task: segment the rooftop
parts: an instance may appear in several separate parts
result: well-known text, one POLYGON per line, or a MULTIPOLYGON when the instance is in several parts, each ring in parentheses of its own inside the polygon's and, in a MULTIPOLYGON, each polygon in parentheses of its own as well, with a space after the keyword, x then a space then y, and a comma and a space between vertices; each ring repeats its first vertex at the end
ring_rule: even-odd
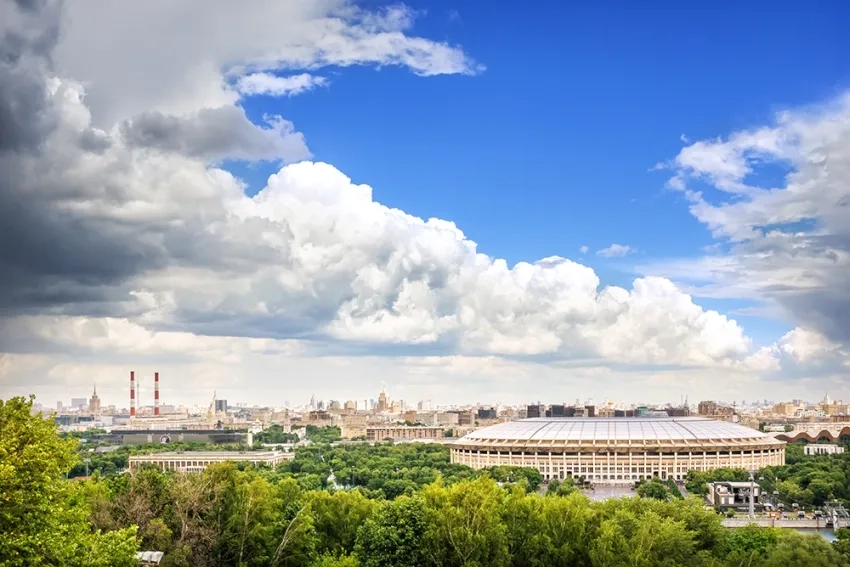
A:
POLYGON ((640 441, 653 442, 676 441, 696 441, 722 439, 768 439, 764 433, 738 424, 697 417, 659 417, 655 418, 534 418, 497 424, 471 432, 461 439, 473 441, 511 440, 518 441, 571 441, 576 442, 611 441, 640 441))

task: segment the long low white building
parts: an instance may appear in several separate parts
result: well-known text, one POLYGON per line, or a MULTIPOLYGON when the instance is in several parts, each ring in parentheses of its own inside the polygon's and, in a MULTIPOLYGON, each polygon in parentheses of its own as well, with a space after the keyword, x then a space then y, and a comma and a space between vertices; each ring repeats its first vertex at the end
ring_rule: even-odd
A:
POLYGON ((226 462, 247 462, 275 467, 294 458, 294 453, 287 453, 276 451, 179 451, 141 455, 133 455, 129 457, 129 469, 135 469, 147 464, 152 464, 158 466, 164 471, 169 470, 183 472, 201 472, 209 465, 226 462))
POLYGON ((705 471, 720 468, 739 468, 754 470, 767 466, 785 464, 785 443, 756 430, 733 423, 694 417, 660 418, 536 418, 498 424, 472 432, 451 444, 451 461, 478 469, 498 465, 525 466, 537 468, 546 480, 580 477, 595 483, 627 483, 656 476, 662 479, 684 480, 689 470, 705 471))

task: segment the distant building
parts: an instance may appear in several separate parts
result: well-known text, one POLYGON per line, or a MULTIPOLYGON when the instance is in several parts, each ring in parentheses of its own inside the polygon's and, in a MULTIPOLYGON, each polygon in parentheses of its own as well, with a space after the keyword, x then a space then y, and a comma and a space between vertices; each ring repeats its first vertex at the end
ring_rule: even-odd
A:
POLYGON ((129 460, 129 466, 131 470, 136 469, 147 464, 152 464, 160 467, 162 471, 170 470, 182 472, 200 472, 213 464, 227 462, 248 462, 256 464, 262 464, 274 467, 294 458, 294 454, 274 451, 241 451, 237 452, 227 451, 179 451, 145 455, 130 455, 129 460))
POLYGON ((89 412, 93 414, 97 414, 101 412, 101 403, 96 391, 96 386, 95 384, 93 391, 92 397, 90 398, 88 406, 89 412))
POLYGON ((470 425, 474 425, 475 419, 475 413, 470 410, 465 411, 457 411, 458 419, 458 425, 461 426, 470 425))
POLYGON ((216 413, 226 413, 228 409, 228 403, 226 399, 216 399, 214 409, 216 413))
POLYGON ((384 390, 379 393, 378 402, 376 407, 376 411, 380 413, 388 410, 390 406, 388 397, 384 390))
POLYGON ((78 410, 85 409, 88 405, 88 400, 85 398, 71 398, 71 407, 78 410))
POLYGON ((545 407, 541 405, 528 405, 526 413, 527 418, 538 418, 545 417, 545 407))
POLYGON ((719 404, 713 401, 701 401, 698 405, 698 415, 709 417, 720 420, 730 420, 735 413, 734 408, 719 404))
POLYGON ((844 452, 844 447, 833 444, 807 444, 804 448, 804 453, 807 455, 825 455, 840 454, 844 452))
POLYGON ((381 441, 387 439, 409 440, 412 439, 439 439, 444 437, 444 429, 440 427, 406 426, 390 426, 386 427, 366 427, 366 436, 368 441, 373 442, 381 441))
POLYGON ((477 412, 478 419, 497 419, 497 412, 495 408, 479 408, 477 412))

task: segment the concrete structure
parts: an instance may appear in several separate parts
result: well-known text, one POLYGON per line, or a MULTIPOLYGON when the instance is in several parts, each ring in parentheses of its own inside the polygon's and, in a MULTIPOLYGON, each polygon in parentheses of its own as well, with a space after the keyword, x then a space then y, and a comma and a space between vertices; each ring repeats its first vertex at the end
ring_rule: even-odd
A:
POLYGON ((406 440, 415 439, 439 439, 444 437, 444 430, 442 427, 404 426, 388 426, 386 427, 366 427, 366 433, 367 441, 374 442, 390 439, 406 440))
POLYGON ((840 454, 844 452, 844 447, 833 444, 807 444, 804 448, 804 453, 807 455, 825 455, 840 454))
POLYGON ((136 406, 135 391, 136 393, 135 384, 135 376, 134 371, 130 371, 130 416, 131 418, 135 417, 136 413, 136 406))
POLYGON ((503 423, 471 432, 451 445, 451 461, 478 469, 496 465, 527 466, 537 468, 546 480, 581 476, 594 483, 626 484, 656 476, 663 479, 683 480, 689 470, 710 470, 720 468, 741 468, 752 470, 767 466, 785 464, 785 443, 763 433, 733 423, 693 417, 663 418, 542 418, 503 423))
POLYGON ((159 386, 159 373, 155 371, 154 376, 154 416, 160 416, 160 409, 159 386))
POLYGON ((708 492, 706 499, 710 505, 723 509, 731 509, 745 511, 749 509, 750 501, 750 494, 751 488, 753 493, 753 504, 756 511, 762 510, 763 506, 761 499, 761 489, 758 484, 747 481, 740 482, 718 482, 708 483, 708 492))
POLYGON ((188 451, 186 452, 172 452, 144 455, 133 455, 129 457, 129 466, 131 470, 136 469, 147 464, 152 464, 159 467, 164 471, 169 470, 183 472, 201 472, 209 465, 226 462, 249 462, 255 464, 262 464, 274 467, 294 458, 294 453, 285 453, 274 451, 246 451, 242 452, 218 451, 200 452, 188 451))
POLYGON ((794 424, 794 430, 786 433, 779 433, 774 436, 778 439, 790 443, 800 442, 815 443, 821 441, 831 442, 840 441, 846 441, 850 440, 850 422, 842 421, 844 422, 799 422, 794 424))

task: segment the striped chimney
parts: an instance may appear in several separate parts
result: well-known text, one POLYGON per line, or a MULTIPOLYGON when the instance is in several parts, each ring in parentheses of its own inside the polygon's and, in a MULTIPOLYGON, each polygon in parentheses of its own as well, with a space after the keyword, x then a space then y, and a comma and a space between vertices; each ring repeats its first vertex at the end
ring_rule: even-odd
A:
POLYGON ((136 413, 135 386, 135 380, 134 371, 130 371, 130 418, 135 417, 136 413))
POLYGON ((157 416, 160 414, 160 410, 159 403, 160 405, 159 394, 159 373, 155 372, 154 378, 155 382, 154 387, 154 415, 157 416))

